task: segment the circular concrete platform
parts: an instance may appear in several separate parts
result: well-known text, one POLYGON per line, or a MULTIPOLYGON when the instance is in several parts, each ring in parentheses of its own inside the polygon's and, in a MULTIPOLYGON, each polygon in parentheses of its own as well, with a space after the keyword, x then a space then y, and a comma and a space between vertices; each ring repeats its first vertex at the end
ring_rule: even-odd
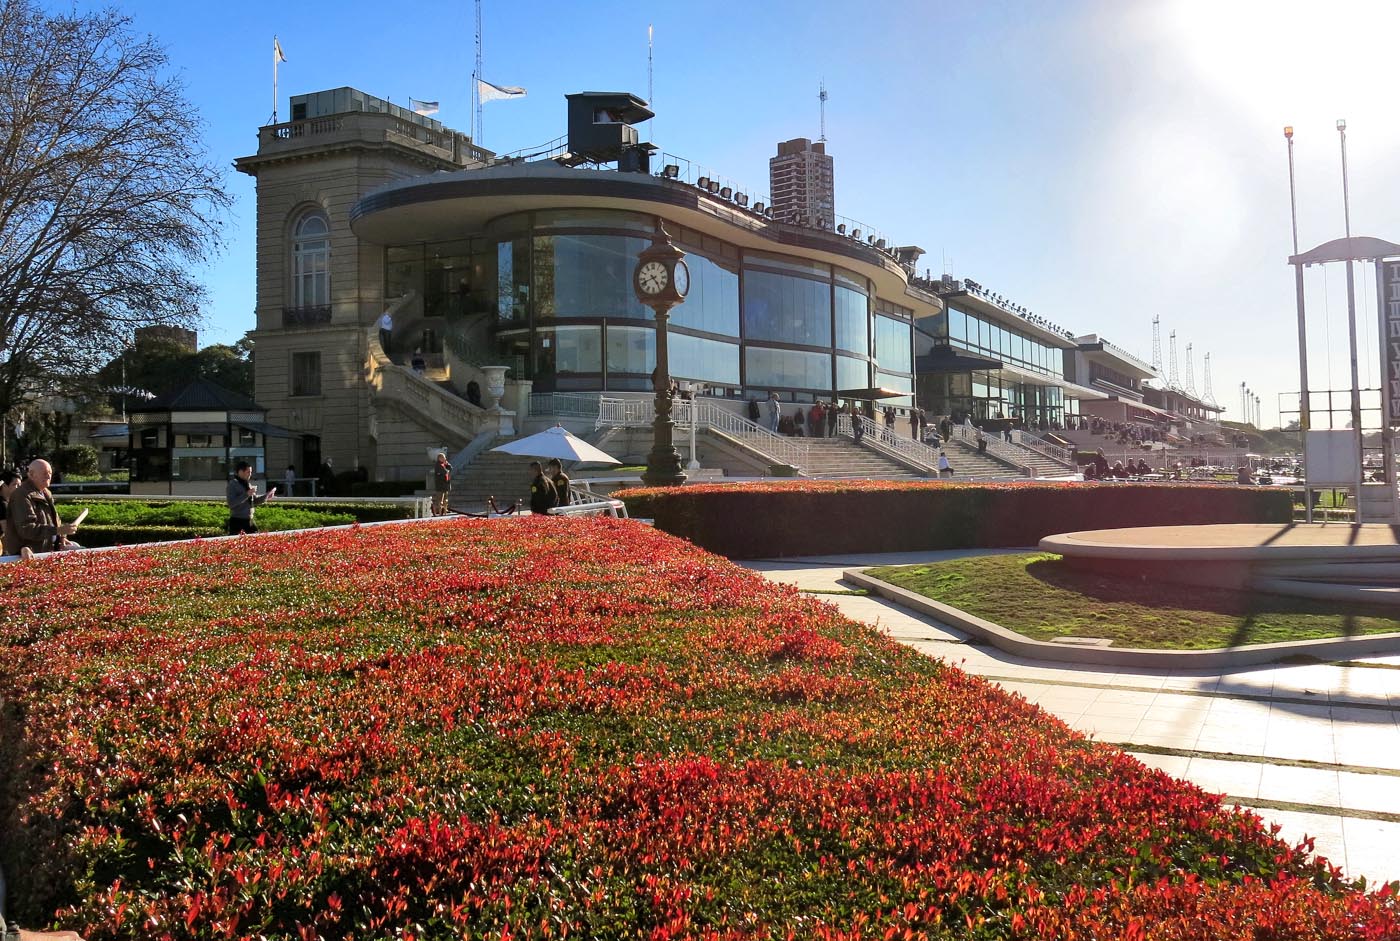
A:
POLYGON ((1075 567, 1126 577, 1149 577, 1167 581, 1372 604, 1400 605, 1400 528, 1385 524, 1299 523, 1291 524, 1232 524, 1150 527, 1073 532, 1043 538, 1039 548, 1060 554, 1075 567))

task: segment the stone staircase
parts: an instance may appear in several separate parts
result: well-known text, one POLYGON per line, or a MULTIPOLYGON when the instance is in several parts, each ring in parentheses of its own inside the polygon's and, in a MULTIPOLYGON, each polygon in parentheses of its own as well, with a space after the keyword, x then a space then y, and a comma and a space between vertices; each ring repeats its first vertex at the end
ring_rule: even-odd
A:
POLYGON ((1077 468, 1071 468, 1032 449, 1018 444, 1013 445, 1020 454, 1019 462, 1034 469, 1036 477, 1055 477, 1071 475, 1077 472, 1077 468))
MULTIPOLYGON (((979 454, 975 446, 955 438, 943 445, 956 477, 1012 477, 1021 478, 1025 476, 1022 472, 994 458, 988 454, 979 454)), ((1046 461, 1058 468, 1053 462, 1046 461)), ((1061 469, 1055 473, 1064 473, 1061 469)))
MULTIPOLYGON (((486 450, 479 454, 467 465, 458 469, 454 477, 450 502, 454 509, 470 512, 480 512, 486 508, 488 497, 494 497, 497 505, 503 509, 516 500, 522 501, 522 505, 528 506, 530 476, 528 466, 532 458, 486 450)), ((504 438, 492 442, 493 447, 512 439, 504 438)))
POLYGON ((807 466, 803 468, 804 476, 826 478, 917 479, 923 475, 881 454, 857 445, 850 438, 811 438, 801 439, 809 448, 809 458, 807 466))

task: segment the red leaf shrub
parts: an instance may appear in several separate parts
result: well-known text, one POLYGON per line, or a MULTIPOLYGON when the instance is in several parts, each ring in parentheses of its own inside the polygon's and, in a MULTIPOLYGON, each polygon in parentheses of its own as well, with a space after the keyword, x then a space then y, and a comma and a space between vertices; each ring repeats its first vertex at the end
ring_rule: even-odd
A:
POLYGON ((26 922, 77 928, 89 939, 346 938, 1150 938, 1378 939, 1400 937, 1400 909, 1389 890, 1369 893, 1209 795, 1080 736, 1019 698, 843 619, 835 610, 652 529, 623 521, 535 518, 511 522, 455 521, 53 558, 0 568, 0 843, 13 912, 26 922))
POLYGON ((638 488, 616 492, 632 516, 653 519, 657 527, 729 558, 770 558, 787 556, 961 548, 1034 546, 1043 536, 1074 531, 1140 526, 1292 521, 1291 493, 1285 489, 1198 485, 1058 483, 1041 482, 963 483, 948 481, 803 481, 732 484, 706 484, 673 488, 638 488))

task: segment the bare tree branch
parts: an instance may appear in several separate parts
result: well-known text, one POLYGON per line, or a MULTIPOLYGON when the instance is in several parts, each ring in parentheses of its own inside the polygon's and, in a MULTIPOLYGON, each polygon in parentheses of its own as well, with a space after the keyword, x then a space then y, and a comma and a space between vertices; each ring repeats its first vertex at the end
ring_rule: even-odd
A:
POLYGON ((0 411, 7 411, 27 393, 51 391, 90 373, 113 355, 134 327, 147 324, 190 324, 195 320, 204 291, 188 271, 220 247, 221 214, 230 206, 222 170, 208 157, 201 140, 202 125, 179 80, 169 74, 167 54, 153 39, 134 36, 129 19, 116 11, 49 15, 36 0, 0 0, 0 411))

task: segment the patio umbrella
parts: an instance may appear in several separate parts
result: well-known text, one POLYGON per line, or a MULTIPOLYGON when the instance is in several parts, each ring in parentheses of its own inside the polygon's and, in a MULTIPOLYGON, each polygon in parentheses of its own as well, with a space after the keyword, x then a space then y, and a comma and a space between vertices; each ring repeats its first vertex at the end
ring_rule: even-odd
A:
POLYGON ((559 424, 544 431, 495 447, 490 450, 517 455, 592 463, 621 464, 618 460, 571 433, 559 424))

